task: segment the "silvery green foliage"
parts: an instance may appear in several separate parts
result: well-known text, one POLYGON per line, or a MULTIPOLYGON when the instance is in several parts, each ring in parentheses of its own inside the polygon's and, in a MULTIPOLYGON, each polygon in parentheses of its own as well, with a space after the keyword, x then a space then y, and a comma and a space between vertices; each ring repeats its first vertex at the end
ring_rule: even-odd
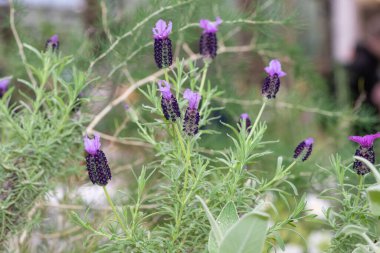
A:
POLYGON ((23 79, 17 79, 17 90, 13 84, 0 101, 0 129, 1 133, 0 146, 1 157, 0 162, 0 245, 7 247, 2 243, 14 233, 30 229, 31 221, 39 217, 36 213, 36 200, 52 187, 51 181, 58 177, 69 174, 78 168, 78 159, 80 153, 82 120, 81 116, 74 112, 76 107, 80 105, 81 101, 79 95, 88 83, 84 74, 76 69, 73 65, 73 56, 64 56, 50 52, 42 53, 26 43, 24 46, 37 62, 34 66, 29 66, 36 80, 35 84, 23 79))

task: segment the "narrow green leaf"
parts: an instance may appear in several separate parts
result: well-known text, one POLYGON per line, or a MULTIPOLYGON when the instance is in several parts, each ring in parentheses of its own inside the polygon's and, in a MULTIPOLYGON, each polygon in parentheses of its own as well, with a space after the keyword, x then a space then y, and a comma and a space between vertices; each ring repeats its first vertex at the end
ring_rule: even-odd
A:
POLYGON ((261 253, 265 242, 267 232, 269 217, 267 214, 255 211, 254 211, 244 216, 239 222, 238 222, 229 229, 226 235, 223 240, 219 249, 219 253, 261 253))
POLYGON ((205 211, 211 226, 212 232, 215 237, 218 246, 221 242, 223 237, 222 233, 216 221, 205 203, 202 198, 197 195, 196 198, 199 200, 203 207, 205 211))

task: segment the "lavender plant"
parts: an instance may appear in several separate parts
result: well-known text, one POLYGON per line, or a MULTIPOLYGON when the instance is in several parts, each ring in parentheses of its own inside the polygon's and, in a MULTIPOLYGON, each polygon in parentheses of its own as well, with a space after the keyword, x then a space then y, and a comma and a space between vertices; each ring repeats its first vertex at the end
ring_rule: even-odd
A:
MULTIPOLYGON (((28 234, 37 218, 46 192, 54 187, 54 180, 61 180, 70 188, 78 189, 80 184, 91 185, 91 194, 100 199, 103 194, 109 205, 76 203, 71 198, 67 209, 76 209, 70 213, 72 230, 67 233, 80 238, 80 249, 95 252, 258 252, 285 249, 287 234, 298 235, 303 223, 316 217, 306 206, 306 194, 295 182, 297 173, 312 164, 314 138, 308 137, 295 146, 273 134, 276 126, 267 123, 278 108, 314 113, 327 117, 342 117, 344 113, 327 111, 278 100, 297 94, 280 87, 286 74, 293 75, 292 64, 280 64, 295 61, 284 52, 278 52, 272 45, 273 40, 265 41, 269 32, 259 33, 261 26, 274 26, 287 24, 289 20, 280 14, 281 5, 277 1, 259 2, 253 13, 226 13, 219 7, 220 1, 164 1, 152 1, 148 8, 141 10, 143 18, 108 27, 107 10, 113 4, 100 1, 103 5, 102 27, 107 38, 103 49, 88 62, 89 48, 82 44, 76 52, 76 57, 64 56, 57 35, 52 36, 46 43, 43 53, 20 40, 11 14, 13 31, 27 77, 8 77, 0 80, 2 131, 0 150, 6 157, 0 161, 1 241, 12 251, 16 246, 7 244, 11 234, 28 234), (222 96, 232 94, 230 83, 242 81, 225 73, 233 67, 230 60, 252 51, 270 64, 264 69, 256 70, 263 79, 260 92, 257 86, 249 101, 222 96), (97 98, 83 99, 83 89, 95 80, 98 85, 104 83, 117 85, 117 95, 96 114, 87 116, 86 111, 97 98), (149 149, 141 159, 143 165, 133 166, 127 186, 116 183, 125 173, 115 155, 116 144, 149 149), (240 31, 248 27, 260 36, 239 40, 240 31), (205 144, 212 138, 217 139, 221 147, 205 144), (246 105, 240 117, 241 107, 231 109, 233 104, 246 105), (278 151, 275 146, 284 143, 287 150, 278 151), (214 22, 204 18, 219 16, 214 22), (231 113, 233 120, 223 116, 231 113), (110 195, 112 188, 119 191, 110 195), (234 56, 224 58, 227 53, 234 56), (127 86, 118 85, 126 82, 127 86)), ((333 171, 338 178, 339 190, 335 196, 327 190, 321 194, 338 203, 326 211, 327 224, 335 234, 330 247, 331 253, 359 248, 356 243, 361 243, 366 250, 374 247, 367 241, 379 237, 375 229, 376 189, 368 187, 369 196, 374 196, 370 203, 362 195, 366 187, 360 177, 359 187, 346 182, 345 173, 353 170, 337 156, 333 160, 333 171), (352 240, 350 230, 353 224, 362 228, 357 230, 361 237, 352 240)), ((358 174, 368 174, 370 167, 362 158, 375 162, 372 144, 355 137, 361 146, 355 154, 359 156, 353 165, 358 174)), ((132 149, 122 156, 136 156, 132 149)), ((237 77, 243 67, 237 66, 237 77)), ((69 245, 67 251, 77 251, 69 245)), ((291 120, 292 125, 296 126, 298 121, 291 120)), ((39 251, 49 251, 40 246, 39 251)), ((99 42, 91 39, 90 44, 99 42)))
POLYGON ((380 235, 378 230, 377 217, 379 213, 377 207, 380 199, 377 193, 377 185, 365 184, 365 176, 372 171, 377 181, 380 182, 380 176, 377 170, 372 163, 375 161, 375 155, 373 151, 374 140, 378 137, 378 132, 377 134, 362 136, 350 136, 349 140, 360 143, 360 147, 356 150, 352 166, 342 161, 339 155, 331 157, 332 170, 326 169, 326 171, 334 175, 337 180, 337 188, 329 188, 322 192, 322 197, 329 200, 333 203, 332 207, 327 208, 325 212, 327 223, 333 232, 333 237, 328 252, 379 252, 380 248, 376 243, 380 235), (359 184, 357 185, 350 182, 348 174, 357 174, 359 184))
POLYGON ((9 86, 10 78, 3 79, 1 83, 2 97, 0 101, 0 115, 1 143, 0 147, 2 155, 0 162, 0 184, 1 188, 0 199, 1 203, 0 214, 0 240, 2 247, 6 247, 7 239, 14 233, 27 232, 38 216, 36 208, 37 200, 49 190, 52 186, 49 182, 54 179, 71 173, 79 167, 78 161, 80 146, 77 136, 81 136, 82 117, 74 114, 73 110, 81 100, 77 98, 80 93, 88 84, 84 73, 77 70, 73 65, 73 57, 54 54, 50 51, 44 53, 25 43, 23 47, 32 53, 39 63, 33 66, 26 65, 33 77, 31 81, 15 77, 19 85, 16 90, 13 84, 9 86))

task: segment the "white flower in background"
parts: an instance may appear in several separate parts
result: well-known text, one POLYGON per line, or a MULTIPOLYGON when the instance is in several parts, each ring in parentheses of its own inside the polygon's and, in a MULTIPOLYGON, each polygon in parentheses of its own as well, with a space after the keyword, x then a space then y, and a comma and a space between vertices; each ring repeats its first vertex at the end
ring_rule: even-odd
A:
POLYGON ((313 214, 316 214, 319 219, 325 219, 324 212, 330 205, 328 201, 318 198, 319 197, 315 194, 308 194, 306 200, 307 200, 306 209, 310 209, 313 214))

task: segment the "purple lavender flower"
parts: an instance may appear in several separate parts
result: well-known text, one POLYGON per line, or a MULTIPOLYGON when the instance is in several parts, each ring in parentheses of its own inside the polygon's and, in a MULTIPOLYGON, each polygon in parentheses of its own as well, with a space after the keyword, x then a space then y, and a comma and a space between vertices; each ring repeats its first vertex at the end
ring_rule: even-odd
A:
POLYGON ((201 54, 206 57, 215 58, 217 53, 217 39, 216 32, 218 31, 218 27, 222 22, 221 18, 217 17, 215 22, 211 22, 210 20, 201 19, 200 22, 200 26, 203 30, 199 43, 200 53, 201 54))
POLYGON ((181 117, 180 112, 177 100, 171 92, 170 89, 171 86, 167 81, 163 80, 159 80, 158 83, 159 89, 162 95, 161 104, 162 110, 164 115, 166 119, 167 120, 171 119, 174 123, 178 117, 179 118, 181 117))
POLYGON ((248 131, 246 132, 250 132, 252 122, 251 124, 251 120, 248 114, 246 113, 244 113, 240 115, 240 119, 239 123, 240 127, 244 127, 243 126, 242 122, 245 121, 245 129, 248 131))
POLYGON ((84 146, 87 153, 86 160, 86 164, 90 179, 93 184, 97 184, 101 186, 107 185, 109 180, 111 180, 111 172, 109 167, 108 162, 104 153, 100 148, 101 144, 99 135, 95 134, 93 139, 88 138, 88 136, 84 136, 84 146))
POLYGON ((197 134, 199 129, 199 124, 200 116, 198 110, 199 103, 201 98, 201 96, 199 93, 191 91, 190 89, 186 89, 184 93, 183 97, 188 100, 189 105, 186 111, 183 126, 183 131, 187 133, 189 136, 197 134))
POLYGON ((50 48, 52 51, 52 52, 60 50, 59 49, 59 44, 60 46, 58 35, 54 35, 48 39, 45 45, 45 49, 47 52, 50 48))
POLYGON ((306 150, 306 152, 303 157, 302 160, 302 161, 306 161, 311 154, 313 148, 314 140, 313 138, 308 138, 299 143, 299 144, 296 148, 294 152, 294 156, 292 156, 296 159, 304 152, 302 151, 306 150))
POLYGON ((0 98, 2 98, 8 89, 9 84, 11 80, 11 78, 5 78, 1 80, 0 81, 0 98))
POLYGON ((153 31, 154 43, 154 56, 157 67, 161 69, 162 68, 168 67, 172 65, 172 44, 170 38, 169 40, 169 36, 172 30, 172 22, 170 21, 169 20, 168 25, 164 20, 160 19, 161 20, 158 20, 155 26, 152 30, 153 31))
MULTIPOLYGON (((378 132, 378 133, 370 135, 360 136, 349 136, 348 139, 357 143, 361 146, 356 150, 355 155, 355 156, 359 156, 364 158, 371 162, 371 163, 375 163, 375 153, 373 147, 373 143, 375 139, 380 138, 380 132, 378 132)), ((371 170, 363 163, 361 161, 355 160, 353 165, 353 169, 355 170, 358 175, 364 175, 370 172, 371 170)))
POLYGON ((280 85, 280 77, 282 77, 286 75, 286 73, 282 71, 281 67, 281 63, 278 60, 274 59, 276 60, 271 60, 269 64, 265 69, 268 75, 265 79, 262 88, 262 95, 268 98, 269 99, 275 98, 278 91, 279 91, 280 85))

